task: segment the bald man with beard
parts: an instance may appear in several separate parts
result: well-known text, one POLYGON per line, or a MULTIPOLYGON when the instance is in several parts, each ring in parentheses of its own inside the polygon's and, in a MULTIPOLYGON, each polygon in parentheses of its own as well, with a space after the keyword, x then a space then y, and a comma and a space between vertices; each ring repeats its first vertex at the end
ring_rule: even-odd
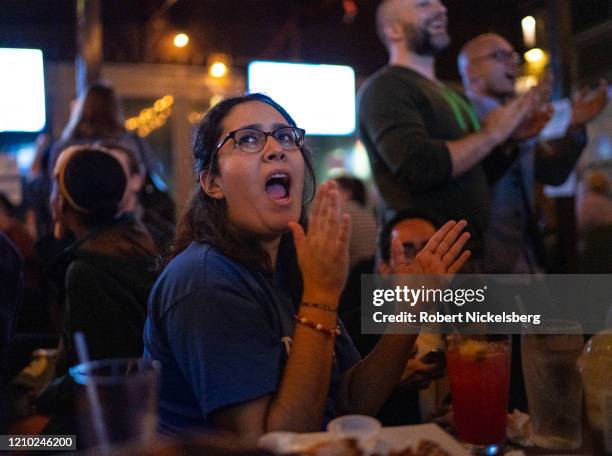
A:
POLYGON ((465 98, 437 79, 435 72, 435 57, 451 43, 447 28, 447 10, 439 0, 384 0, 377 10, 377 31, 389 54, 389 63, 366 81, 359 91, 359 132, 367 150, 376 183, 379 189, 383 204, 380 212, 386 222, 401 210, 425 210, 442 220, 467 219, 472 236, 470 248, 476 261, 482 258, 484 233, 489 216, 489 190, 481 162, 492 150, 506 141, 535 107, 536 99, 533 93, 529 93, 496 110, 481 123, 465 98))
MULTIPOLYGON (((586 90, 573 100, 573 116, 571 124, 563 137, 553 141, 539 142, 536 136, 550 118, 550 112, 546 110, 533 118, 531 123, 513 135, 515 147, 506 149, 507 155, 499 151, 485 160, 484 167, 491 184, 491 210, 490 221, 485 235, 486 255, 484 263, 485 273, 529 273, 542 272, 545 268, 544 250, 535 213, 534 194, 535 181, 550 185, 559 185, 567 179, 587 142, 585 125, 602 110, 606 103, 606 85, 603 81, 599 88, 592 91, 586 90), (505 160, 509 165, 500 168, 499 163, 505 160)), ((474 106, 479 119, 485 119, 490 112, 515 100, 515 85, 519 70, 519 55, 507 40, 495 33, 487 33, 476 37, 463 46, 458 59, 458 64, 466 94, 474 106)), ((550 81, 545 81, 537 88, 542 95, 550 92, 550 81)))

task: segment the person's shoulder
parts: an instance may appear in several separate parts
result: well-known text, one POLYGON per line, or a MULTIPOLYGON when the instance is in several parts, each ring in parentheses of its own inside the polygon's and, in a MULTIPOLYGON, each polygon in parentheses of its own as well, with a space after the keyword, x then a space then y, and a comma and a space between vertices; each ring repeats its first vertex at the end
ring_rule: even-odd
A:
POLYGON ((248 280, 249 273, 244 266, 226 256, 213 246, 205 243, 192 242, 189 246, 169 262, 160 275, 151 294, 154 299, 160 299, 167 306, 185 299, 190 296, 209 292, 220 289, 231 289, 238 292, 248 280))
POLYGON ((194 241, 186 248, 174 258, 170 261, 164 270, 164 274, 173 275, 182 275, 189 272, 200 271, 207 276, 207 279, 218 276, 223 276, 230 272, 242 271, 243 267, 237 262, 229 258, 212 245, 194 241))
POLYGON ((358 98, 362 99, 366 97, 373 92, 380 91, 385 81, 388 77, 388 67, 386 66, 381 68, 371 75, 363 82, 358 91, 358 98))
POLYGON ((391 103, 401 102, 401 100, 412 100, 419 97, 423 91, 422 85, 418 75, 414 71, 407 68, 395 66, 385 66, 372 75, 363 83, 358 92, 357 98, 360 111, 374 109, 377 107, 385 108, 391 103))
POLYGON ((88 255, 77 255, 75 254, 67 267, 65 277, 65 285, 67 290, 73 290, 75 287, 79 289, 91 287, 94 282, 99 283, 105 280, 108 273, 96 265, 96 261, 88 255))
POLYGON ((381 68, 369 77, 363 84, 360 91, 364 93, 372 91, 380 90, 387 93, 400 83, 403 88, 409 89, 413 87, 415 88, 419 86, 419 75, 411 69, 398 66, 388 65, 381 68))

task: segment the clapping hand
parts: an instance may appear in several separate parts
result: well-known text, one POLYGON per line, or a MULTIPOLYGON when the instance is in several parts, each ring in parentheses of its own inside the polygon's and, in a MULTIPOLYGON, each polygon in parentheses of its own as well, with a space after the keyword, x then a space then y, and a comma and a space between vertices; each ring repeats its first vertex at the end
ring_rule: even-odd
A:
POLYGON ((483 131, 488 133, 494 140, 496 144, 500 144, 508 139, 526 119, 529 119, 540 103, 540 93, 535 87, 504 105, 497 108, 492 111, 483 122, 483 131))
POLYGON ((303 296, 305 301, 317 302, 321 304, 336 305, 346 281, 348 273, 348 245, 350 234, 350 216, 341 213, 339 197, 336 182, 330 181, 320 187, 315 198, 310 216, 307 234, 297 222, 290 222, 289 227, 292 231, 298 258, 298 263, 304 280, 304 291, 303 296))
POLYGON ((409 359, 401 379, 400 388, 410 390, 417 390, 427 388, 432 381, 442 377, 446 374, 444 353, 436 350, 430 352, 426 355, 420 358, 413 357, 409 359))
POLYGON ((554 112, 551 102, 553 79, 552 73, 547 72, 537 86, 533 89, 535 100, 533 112, 517 128, 512 135, 512 139, 516 141, 522 141, 537 136, 550 120, 554 112))
POLYGON ((392 239, 390 264, 394 274, 414 274, 447 275, 457 273, 471 255, 470 250, 462 251, 470 236, 469 232, 463 232, 468 223, 463 220, 459 222, 449 221, 433 235, 424 248, 418 253, 413 261, 409 263, 404 254, 403 246, 398 238, 392 239))
POLYGON ((598 115, 605 107, 607 103, 607 87, 608 85, 606 80, 601 80, 597 88, 595 89, 584 88, 576 93, 572 100, 572 120, 571 125, 574 127, 582 127, 598 115))
POLYGON ((527 119, 522 123, 512 135, 512 139, 516 141, 522 141, 537 136, 550 120, 554 111, 551 104, 548 103, 535 112, 527 119))

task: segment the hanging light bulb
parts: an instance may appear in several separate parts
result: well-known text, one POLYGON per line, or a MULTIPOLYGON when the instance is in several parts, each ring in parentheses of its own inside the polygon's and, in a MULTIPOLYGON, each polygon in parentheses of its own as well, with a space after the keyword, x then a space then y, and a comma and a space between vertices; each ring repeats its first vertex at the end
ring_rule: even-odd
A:
POLYGON ((189 36, 187 34, 183 33, 178 33, 174 38, 173 43, 175 47, 180 48, 184 47, 188 44, 189 40, 189 36))

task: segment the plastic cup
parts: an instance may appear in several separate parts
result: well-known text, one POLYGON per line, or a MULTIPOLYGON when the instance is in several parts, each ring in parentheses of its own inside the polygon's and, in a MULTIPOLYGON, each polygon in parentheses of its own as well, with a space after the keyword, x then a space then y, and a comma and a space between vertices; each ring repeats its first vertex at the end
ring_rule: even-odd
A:
POLYGON ((75 392, 74 396, 78 429, 77 442, 80 448, 106 447, 110 444, 129 441, 147 441, 155 436, 157 424, 158 389, 160 365, 157 361, 132 358, 128 359, 108 359, 78 364, 71 368, 69 372, 75 383, 75 392))
POLYGON ((362 448, 368 447, 370 444, 375 443, 375 439, 382 427, 380 422, 376 419, 372 417, 364 415, 345 415, 329 422, 327 429, 329 432, 340 438, 348 438, 355 439, 362 448))
POLYGON ((549 320, 538 326, 528 326, 523 329, 521 344, 523 373, 524 377, 532 428, 532 439, 535 444, 543 448, 561 450, 572 450, 580 447, 582 443, 581 434, 581 410, 583 390, 577 362, 584 345, 581 325, 576 322, 560 320, 549 320))

